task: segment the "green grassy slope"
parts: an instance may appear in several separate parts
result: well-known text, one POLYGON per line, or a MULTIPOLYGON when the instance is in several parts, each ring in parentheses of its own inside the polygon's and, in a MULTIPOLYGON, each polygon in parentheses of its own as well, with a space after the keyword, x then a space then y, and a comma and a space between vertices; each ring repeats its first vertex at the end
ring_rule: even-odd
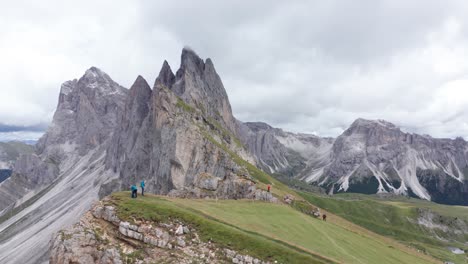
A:
POLYGON ((113 195, 121 217, 125 219, 138 218, 151 219, 155 221, 162 221, 168 218, 177 218, 194 225, 203 239, 210 239, 224 247, 228 247, 263 259, 276 260, 282 263, 426 263, 431 260, 402 249, 377 236, 355 232, 330 222, 324 222, 301 213, 286 205, 275 204, 242 200, 200 200, 176 199, 151 196, 131 200, 129 193, 119 193, 113 195))
POLYGON ((376 196, 363 195, 357 194, 340 194, 333 196, 327 196, 302 192, 301 195, 308 201, 335 214, 363 227, 379 234, 393 238, 430 255, 444 261, 451 261, 455 263, 467 263, 467 254, 457 255, 450 252, 447 247, 452 246, 468 250, 468 245, 463 243, 468 241, 468 235, 464 234, 448 234, 436 229, 429 229, 422 226, 417 223, 418 211, 420 209, 430 210, 441 215, 446 222, 458 218, 464 220, 468 225, 468 208, 464 207, 441 205, 417 199, 410 199, 401 197, 380 199, 376 196))

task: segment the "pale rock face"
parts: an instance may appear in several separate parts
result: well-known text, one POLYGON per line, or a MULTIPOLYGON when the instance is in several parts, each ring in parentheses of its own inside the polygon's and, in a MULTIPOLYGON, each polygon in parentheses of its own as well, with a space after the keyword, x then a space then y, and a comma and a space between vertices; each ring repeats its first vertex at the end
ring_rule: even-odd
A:
POLYGON ((49 260, 51 264, 74 263, 83 264, 94 263, 98 264, 113 263, 123 263, 134 262, 128 259, 128 255, 139 250, 140 259, 135 263, 171 263, 175 260, 179 263, 225 263, 226 258, 236 257, 245 263, 259 263, 266 264, 271 262, 265 262, 247 255, 242 255, 233 250, 217 247, 214 243, 201 241, 195 228, 191 236, 187 236, 187 225, 183 223, 178 223, 176 230, 171 230, 175 223, 162 223, 142 221, 136 225, 132 225, 117 218, 114 208, 105 208, 100 204, 98 204, 81 218, 79 223, 57 233, 51 241, 50 249, 51 253, 49 260), (108 218, 118 220, 109 222, 108 218), (144 251, 140 250, 143 243, 144 251))
MULTIPOLYGON (((236 192, 232 188, 245 188, 231 182, 238 182, 242 170, 231 158, 228 153, 210 140, 215 140, 240 156, 252 161, 251 155, 233 142, 237 134, 237 123, 232 114, 225 90, 210 60, 204 62, 192 51, 184 49, 181 58, 181 68, 177 71, 177 75, 173 74, 167 62, 164 63, 152 91, 143 79, 139 78, 132 87, 121 119, 108 150, 106 160, 106 167, 119 174, 120 189, 126 189, 132 184, 145 179, 146 184, 145 191, 166 194, 172 191, 171 195, 193 196, 214 196, 213 192, 220 198, 228 198, 236 192), (209 174, 211 178, 203 177, 209 174), (204 134, 210 134, 209 138, 204 134)), ((114 180, 108 184, 115 184, 114 180)), ((103 195, 109 194, 103 191, 103 195)))
POLYGON ((296 134, 288 132, 272 127, 267 124, 259 122, 250 122, 242 125, 240 129, 242 140, 251 153, 253 153, 259 166, 265 171, 272 173, 278 173, 287 175, 292 177, 305 178, 311 167, 328 163, 331 148, 334 140, 330 138, 321 138, 314 135, 304 134, 296 134))
POLYGON ((93 66, 81 79, 63 83, 56 112, 52 123, 45 135, 37 142, 35 154, 22 155, 15 164, 15 169, 11 177, 0 184, 0 196, 5 196, 0 203, 0 215, 6 215, 14 208, 23 205, 23 209, 13 215, 9 215, 0 225, 0 263, 37 263, 47 257, 47 244, 52 234, 61 228, 78 220, 80 215, 85 212, 98 197, 99 186, 110 178, 116 177, 111 173, 104 170, 105 151, 117 121, 117 114, 123 110, 127 90, 111 80, 109 76, 93 66))
POLYGON ((204 62, 194 51, 188 48, 184 48, 182 52, 180 69, 176 73, 175 83, 170 87, 173 92, 188 103, 202 108, 208 116, 214 118, 226 128, 232 132, 236 132, 236 121, 232 115, 231 107, 225 90, 221 80, 215 69, 212 60, 208 59, 204 62))
POLYGON ((6 196, 0 203, 0 211, 7 212, 3 209, 19 206, 23 202, 19 198, 33 196, 51 184, 58 178, 60 174, 64 173, 76 164, 80 158, 87 154, 90 150, 101 147, 110 137, 117 122, 117 113, 122 109, 127 90, 116 83, 106 74, 92 66, 80 79, 66 82, 62 85, 57 108, 53 121, 47 132, 38 142, 36 146, 36 154, 22 155, 15 164, 14 175, 0 185, 0 195, 6 196))
POLYGON ((38 150, 38 154, 46 153, 48 155, 55 155, 61 159, 66 158, 67 154, 62 147, 63 144, 76 144, 79 153, 84 154, 89 150, 102 144, 112 133, 118 121, 117 117, 123 106, 124 101, 127 95, 127 89, 114 82, 108 75, 94 67, 92 67, 78 80, 69 81, 63 84, 60 92, 58 105, 53 120, 52 124, 45 135, 40 139, 37 145, 38 150))

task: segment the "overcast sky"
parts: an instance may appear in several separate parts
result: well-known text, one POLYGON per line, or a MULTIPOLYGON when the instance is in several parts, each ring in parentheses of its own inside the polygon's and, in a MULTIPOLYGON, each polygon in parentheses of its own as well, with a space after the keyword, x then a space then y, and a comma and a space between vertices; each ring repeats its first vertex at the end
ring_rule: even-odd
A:
POLYGON ((406 131, 429 134, 435 137, 468 137, 468 1, 399 1, 395 0, 383 1, 170 1, 95 1, 16 1, 3 2, 0 12, 0 140, 20 138, 36 139, 50 122, 56 106, 61 82, 80 77, 90 65, 100 68, 125 87, 129 87, 140 73, 152 84, 160 69, 163 59, 167 59, 174 71, 179 67, 181 49, 188 45, 204 58, 211 57, 223 81, 236 117, 243 121, 263 121, 290 131, 314 133, 324 136, 337 136, 357 118, 384 119, 399 125, 406 131))

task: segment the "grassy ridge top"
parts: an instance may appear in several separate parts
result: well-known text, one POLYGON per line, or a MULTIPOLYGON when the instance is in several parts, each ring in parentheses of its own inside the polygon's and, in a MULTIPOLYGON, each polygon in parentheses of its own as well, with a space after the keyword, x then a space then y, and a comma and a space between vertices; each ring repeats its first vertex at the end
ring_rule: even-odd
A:
POLYGON ((324 222, 301 213, 286 205, 257 202, 246 200, 199 200, 181 199, 153 196, 147 196, 143 198, 131 199, 129 193, 117 193, 112 196, 114 202, 117 206, 120 217, 124 219, 140 218, 156 221, 163 221, 169 219, 179 219, 193 226, 204 240, 210 240, 223 247, 227 247, 265 260, 276 260, 280 263, 422 263, 428 263, 428 259, 410 252, 403 251, 377 236, 367 235, 349 230, 331 222, 324 222))
MULTIPOLYGON (((136 199, 131 199, 129 193, 116 193, 111 196, 112 202, 117 207, 119 218, 132 222, 133 219, 149 220, 157 222, 164 222, 170 220, 179 220, 195 228, 202 241, 210 241, 224 248, 229 248, 252 256, 263 260, 276 261, 280 263, 337 263, 337 262, 293 247, 285 243, 254 233, 249 230, 238 228, 221 221, 209 215, 206 215, 192 207, 178 203, 165 197, 150 195, 136 199)), ((189 200, 180 200, 183 201, 191 201, 189 200)))

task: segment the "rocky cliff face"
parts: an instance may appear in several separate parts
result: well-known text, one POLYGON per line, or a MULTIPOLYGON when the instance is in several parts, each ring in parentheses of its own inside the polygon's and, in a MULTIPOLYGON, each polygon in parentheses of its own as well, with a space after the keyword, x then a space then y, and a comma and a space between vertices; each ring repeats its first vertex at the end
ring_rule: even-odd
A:
POLYGON ((308 173, 310 169, 320 165, 328 161, 331 148, 334 140, 331 138, 321 138, 317 136, 308 134, 297 134, 286 132, 281 129, 271 127, 267 124, 259 122, 248 122, 241 125, 241 136, 246 146, 249 150, 255 156, 260 167, 266 172, 284 174, 293 177, 301 178, 304 174, 308 173))
POLYGON ((467 167, 467 143, 462 139, 435 139, 427 136, 405 133, 394 125, 384 121, 373 121, 358 119, 340 136, 336 140, 333 146, 330 165, 323 167, 324 173, 314 180, 333 186, 334 191, 347 191, 351 190, 363 192, 373 189, 377 192, 392 192, 400 194, 413 194, 421 198, 435 201, 459 204, 467 204, 468 200, 461 197, 467 192, 464 173, 467 167), (437 173, 437 182, 430 182, 435 175, 437 173), (451 193, 457 193, 457 195, 448 195, 451 193))
POLYGON ((57 109, 51 125, 46 133, 37 143, 35 153, 21 155, 15 163, 15 169, 12 177, 0 185, 0 216, 13 208, 17 207, 49 186, 59 177, 69 174, 83 156, 89 154, 91 150, 103 147, 110 137, 117 122, 117 115, 122 109, 127 90, 115 83, 107 74, 92 66, 80 79, 66 82, 61 87, 57 109))
POLYGON ((210 59, 203 61, 191 50, 183 49, 180 68, 175 75, 165 61, 153 88, 139 75, 129 91, 117 84, 105 73, 93 66, 78 80, 68 81, 62 85, 57 108, 52 125, 37 144, 36 153, 22 156, 17 162, 13 176, 0 184, 0 262, 36 263, 47 259, 47 243, 53 233, 74 222, 91 206, 92 202, 113 191, 126 190, 131 185, 145 179, 147 192, 187 197, 199 197, 275 199, 256 189, 254 180, 238 159, 243 159, 255 163, 254 159, 239 141, 238 128, 240 123, 233 117, 226 93, 210 59))
POLYGON ((50 236, 64 226, 74 223, 89 207, 92 202, 98 199, 98 193, 101 183, 114 175, 104 169, 104 157, 117 120, 118 113, 122 111, 127 90, 116 83, 106 74, 93 66, 78 80, 68 81, 62 85, 57 108, 52 125, 36 145, 36 153, 21 156, 16 162, 13 174, 10 178, 0 184, 0 263, 37 263, 48 259, 47 246, 50 236))
POLYGON ((166 194, 170 192, 186 196, 188 192, 196 196, 214 196, 232 198, 240 192, 241 197, 254 192, 252 180, 232 158, 228 151, 234 152, 248 160, 253 161, 249 154, 240 144, 236 144, 236 121, 233 117, 226 93, 210 59, 204 62, 191 50, 183 49, 180 68, 175 76, 165 61, 152 90, 142 77, 138 77, 131 89, 126 102, 126 106, 108 149, 106 160, 106 167, 119 174, 119 178, 115 179, 103 186, 102 196, 117 189, 127 189, 130 185, 142 180, 146 180, 146 188, 149 192, 166 194))

